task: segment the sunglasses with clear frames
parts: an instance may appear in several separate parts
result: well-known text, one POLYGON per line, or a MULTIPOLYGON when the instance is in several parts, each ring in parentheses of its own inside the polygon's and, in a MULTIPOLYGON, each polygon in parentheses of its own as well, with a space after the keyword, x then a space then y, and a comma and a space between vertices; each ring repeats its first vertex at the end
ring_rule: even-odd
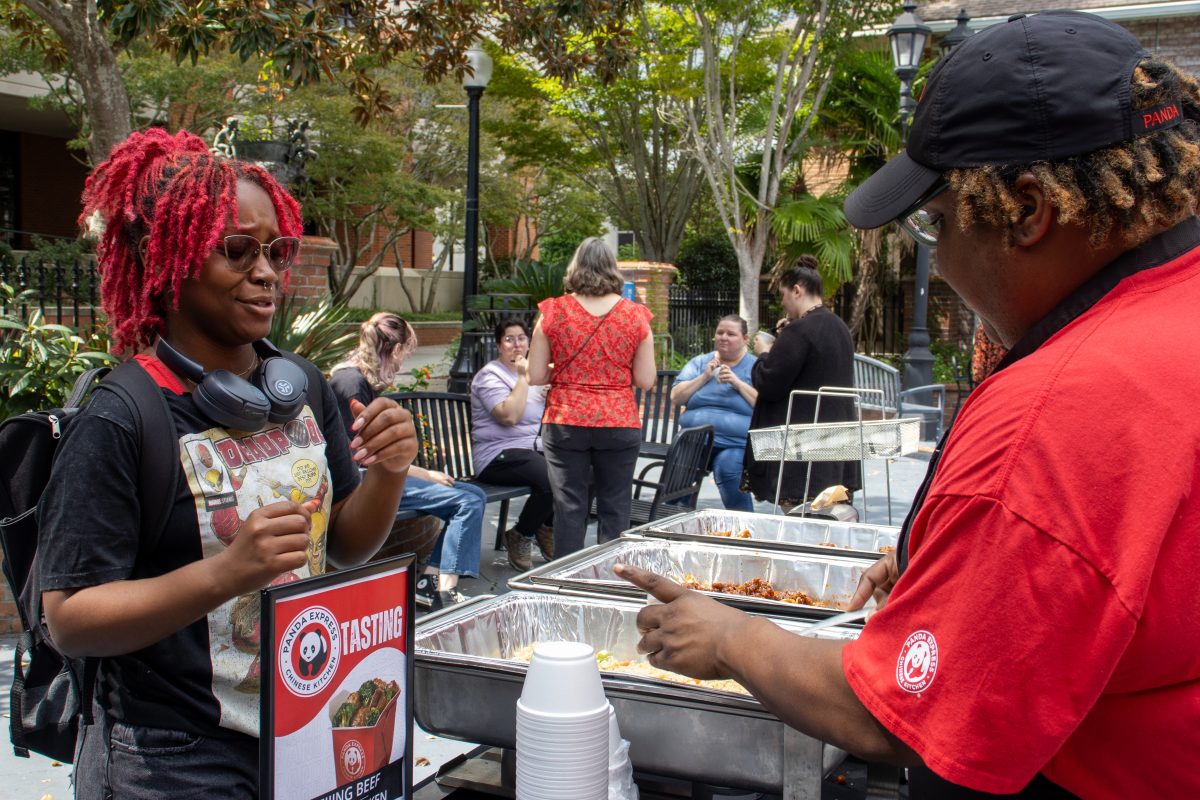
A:
POLYGON ((940 180, 907 211, 897 219, 901 227, 907 233, 918 243, 934 249, 937 245, 943 219, 943 214, 929 211, 923 207, 950 187, 946 180, 940 180))
POLYGON ((300 240, 295 237, 280 237, 268 243, 263 243, 252 236, 241 234, 225 236, 218 248, 218 252, 222 252, 231 270, 241 273, 250 272, 260 253, 265 252, 269 264, 275 272, 282 273, 290 268, 299 250, 300 240))
POLYGON ((522 335, 513 336, 511 335, 503 337, 502 341, 506 344, 510 345, 521 344, 523 345, 529 342, 528 336, 522 335))

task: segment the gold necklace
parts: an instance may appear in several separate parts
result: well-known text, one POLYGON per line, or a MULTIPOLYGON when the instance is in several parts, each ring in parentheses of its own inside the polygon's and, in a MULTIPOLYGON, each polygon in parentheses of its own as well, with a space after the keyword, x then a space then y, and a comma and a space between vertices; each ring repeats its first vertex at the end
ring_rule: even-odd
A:
MULTIPOLYGON (((247 379, 249 375, 261 362, 257 352, 253 352, 250 366, 241 371, 234 374, 243 379, 247 379)), ((189 385, 193 387, 199 385, 190 378, 182 375, 176 375, 185 385, 189 385)))

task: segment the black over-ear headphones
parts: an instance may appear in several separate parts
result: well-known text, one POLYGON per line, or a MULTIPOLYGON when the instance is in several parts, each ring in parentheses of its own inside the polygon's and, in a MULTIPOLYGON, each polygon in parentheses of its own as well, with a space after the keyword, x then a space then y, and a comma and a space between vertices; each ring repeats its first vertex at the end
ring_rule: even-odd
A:
POLYGON ((262 362, 247 380, 221 368, 207 373, 202 366, 175 350, 164 338, 160 337, 156 346, 156 355, 166 366, 197 384, 192 397, 198 409, 210 420, 218 425, 240 431, 257 432, 270 422, 281 423, 295 418, 303 407, 308 386, 307 375, 300 366, 287 358, 265 338, 252 343, 262 362))

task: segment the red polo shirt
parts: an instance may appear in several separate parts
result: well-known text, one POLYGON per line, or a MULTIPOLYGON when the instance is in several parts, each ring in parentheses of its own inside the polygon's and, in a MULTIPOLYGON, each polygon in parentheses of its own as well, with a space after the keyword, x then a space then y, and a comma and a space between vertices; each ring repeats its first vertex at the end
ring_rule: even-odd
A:
MULTIPOLYGON (((1040 771, 1055 784, 1086 798, 1200 797, 1200 502, 1200 248, 1130 276, 1032 352, 985 381, 963 406, 923 505, 912 522, 908 566, 886 604, 844 654, 845 676, 862 702, 881 723, 921 755, 929 769, 955 784, 992 793, 1018 792, 1040 771)), ((1200 223, 1190 224, 1193 247, 1200 223)))

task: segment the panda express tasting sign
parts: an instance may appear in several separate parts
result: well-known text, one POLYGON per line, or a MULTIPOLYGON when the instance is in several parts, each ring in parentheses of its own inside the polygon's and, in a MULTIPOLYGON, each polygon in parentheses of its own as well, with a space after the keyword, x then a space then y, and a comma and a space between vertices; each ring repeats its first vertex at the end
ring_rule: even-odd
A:
POLYGON ((263 589, 260 797, 304 800, 398 800, 412 795, 412 664, 410 650, 413 634, 413 557, 409 555, 263 589))

